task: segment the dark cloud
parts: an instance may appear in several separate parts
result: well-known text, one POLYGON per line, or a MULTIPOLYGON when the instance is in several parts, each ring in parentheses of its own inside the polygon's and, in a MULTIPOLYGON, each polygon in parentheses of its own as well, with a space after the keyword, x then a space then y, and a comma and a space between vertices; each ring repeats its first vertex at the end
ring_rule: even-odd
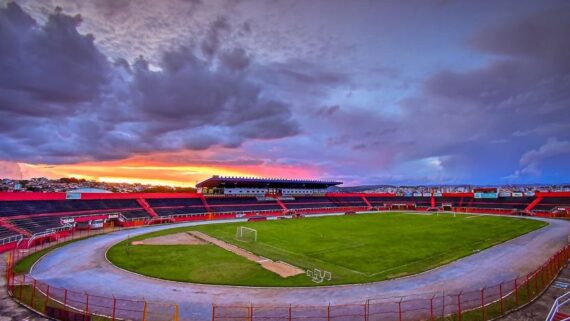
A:
POLYGON ((513 19, 499 26, 491 26, 471 39, 471 44, 476 48, 492 54, 503 55, 513 59, 533 60, 536 68, 547 68, 547 72, 555 71, 554 67, 562 67, 566 72, 570 66, 568 55, 570 48, 570 43, 567 32, 570 28, 569 12, 570 6, 569 2, 562 2, 557 7, 534 14, 530 16, 513 19))
MULTIPOLYGON (((425 81, 423 95, 407 101, 403 105, 410 118, 430 124, 426 136, 432 141, 437 139, 441 149, 433 148, 424 151, 424 155, 443 153, 459 153, 468 158, 480 159, 482 164, 489 164, 483 158, 489 156, 480 152, 486 150, 497 156, 493 166, 502 167, 505 162, 518 163, 519 157, 522 168, 519 173, 538 174, 539 162, 528 161, 529 150, 542 150, 544 146, 556 145, 557 149, 568 149, 568 144, 554 144, 558 139, 563 142, 570 138, 570 64, 568 58, 570 54, 570 38, 566 35, 570 27, 570 6, 564 3, 561 7, 528 16, 514 18, 501 24, 488 27, 473 38, 472 43, 476 48, 490 54, 495 55, 487 65, 474 70, 463 72, 449 70, 441 71, 425 81), (439 128, 445 128, 446 136, 433 135, 439 128), (507 144, 490 144, 499 139, 507 144), (531 135, 521 135, 522 131, 531 135)), ((544 157, 549 157, 550 153, 539 153, 544 157)), ((564 166, 560 163, 554 166, 564 166)))
POLYGON ((235 70, 242 70, 246 68, 250 63, 250 59, 244 49, 240 48, 235 48, 235 49, 225 52, 220 55, 220 62, 230 69, 235 70))
POLYGON ((131 65, 124 58, 112 63, 94 46, 94 36, 80 34, 77 29, 80 16, 71 17, 58 10, 50 15, 45 25, 39 25, 16 4, 10 3, 0 11, 0 96, 0 159, 41 163, 63 163, 97 160, 123 159, 136 154, 160 151, 201 150, 216 146, 237 147, 249 139, 274 139, 295 135, 298 130, 287 104, 267 97, 249 67, 249 57, 243 49, 225 49, 220 46, 220 34, 231 27, 225 18, 216 19, 198 50, 192 47, 183 47, 165 52, 161 60, 153 68, 142 56, 131 65))
POLYGON ((324 106, 318 109, 317 110, 315 113, 316 116, 329 117, 331 116, 340 110, 340 106, 338 105, 334 105, 332 106, 324 106))
POLYGON ((201 48, 204 55, 208 58, 212 58, 217 52, 219 50, 221 38, 224 34, 230 31, 230 27, 227 16, 220 16, 214 21, 210 27, 208 32, 205 38, 201 44, 201 48))
POLYGON ((95 47, 92 36, 78 34, 76 29, 81 20, 80 16, 71 17, 58 11, 50 15, 45 25, 38 26, 16 3, 8 3, 6 7, 0 11, 0 78, 0 111, 36 116, 47 115, 53 116, 78 112, 78 104, 91 101, 98 95, 107 78, 109 67, 105 58, 95 47))

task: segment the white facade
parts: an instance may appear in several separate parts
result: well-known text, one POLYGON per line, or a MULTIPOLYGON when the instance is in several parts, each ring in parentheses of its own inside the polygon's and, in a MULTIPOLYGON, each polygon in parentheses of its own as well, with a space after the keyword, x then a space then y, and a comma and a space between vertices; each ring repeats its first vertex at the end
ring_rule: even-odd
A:
MULTIPOLYGON (((264 188, 224 188, 224 195, 260 195, 262 196, 270 192, 270 189, 264 188)), ((326 193, 326 189, 281 189, 281 194, 285 196, 288 195, 305 195, 322 194, 326 193)))
POLYGON ((327 189, 281 189, 282 195, 305 195, 318 194, 322 194, 326 193, 327 189))

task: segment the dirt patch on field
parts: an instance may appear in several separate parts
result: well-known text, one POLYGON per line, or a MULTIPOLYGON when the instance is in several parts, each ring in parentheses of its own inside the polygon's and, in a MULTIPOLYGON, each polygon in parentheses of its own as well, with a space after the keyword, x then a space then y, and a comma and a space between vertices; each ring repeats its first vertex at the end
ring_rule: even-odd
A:
POLYGON ((298 268, 287 263, 280 261, 276 261, 268 260, 264 261, 258 262, 262 267, 279 275, 284 278, 301 274, 304 274, 305 272, 299 268, 298 268))
POLYGON ((180 233, 172 234, 150 238, 146 239, 142 241, 137 241, 130 243, 133 245, 143 245, 141 244, 148 245, 196 245, 207 244, 207 242, 188 233, 184 232, 180 233))
POLYGON ((284 262, 271 260, 263 257, 258 256, 246 250, 218 239, 197 231, 190 232, 190 234, 199 239, 212 244, 243 257, 251 261, 253 261, 259 264, 264 268, 284 278, 306 273, 305 271, 299 268, 284 262))

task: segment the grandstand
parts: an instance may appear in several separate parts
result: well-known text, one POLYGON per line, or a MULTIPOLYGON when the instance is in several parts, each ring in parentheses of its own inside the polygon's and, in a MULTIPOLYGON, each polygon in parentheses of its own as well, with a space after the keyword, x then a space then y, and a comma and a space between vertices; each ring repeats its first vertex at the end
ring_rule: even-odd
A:
MULTIPOLYGON (((87 224, 95 220, 102 220, 106 223, 124 227, 159 223, 195 220, 211 220, 255 216, 274 216, 339 212, 381 211, 386 210, 446 211, 504 214, 535 215, 549 217, 568 214, 570 210, 570 192, 502 193, 495 189, 475 190, 469 193, 417 193, 409 195, 400 195, 388 193, 328 193, 330 187, 342 184, 334 181, 269 179, 225 177, 215 176, 198 184, 199 193, 127 193, 123 194, 105 193, 0 193, 0 251, 20 246, 23 240, 42 242, 52 240, 60 234, 77 227, 78 223, 87 224)), ((28 246, 34 244, 24 242, 28 246)))

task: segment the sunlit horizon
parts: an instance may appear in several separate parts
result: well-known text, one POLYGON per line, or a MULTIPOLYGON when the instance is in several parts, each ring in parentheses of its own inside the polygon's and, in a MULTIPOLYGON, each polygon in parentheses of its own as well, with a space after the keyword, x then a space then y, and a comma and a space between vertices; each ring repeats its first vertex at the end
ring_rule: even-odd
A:
POLYGON ((149 165, 114 163, 103 166, 96 164, 50 165, 18 163, 23 175, 20 179, 27 179, 45 177, 50 179, 71 178, 83 179, 94 181, 112 183, 135 183, 176 187, 194 187, 199 182, 215 175, 223 176, 269 178, 269 177, 319 179, 307 172, 300 171, 296 169, 288 170, 283 168, 263 169, 237 169, 218 167, 194 166, 149 165))

